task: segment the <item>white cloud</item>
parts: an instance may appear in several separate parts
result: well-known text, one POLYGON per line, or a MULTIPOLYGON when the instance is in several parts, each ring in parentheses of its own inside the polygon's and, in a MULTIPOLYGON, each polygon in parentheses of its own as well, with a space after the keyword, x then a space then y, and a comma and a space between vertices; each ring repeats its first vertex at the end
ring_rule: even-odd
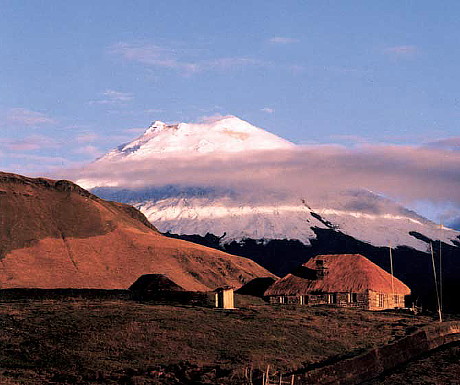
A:
POLYGON ((222 70, 239 68, 247 66, 256 65, 263 65, 263 62, 252 58, 236 57, 228 57, 226 58, 221 58, 213 60, 207 61, 202 62, 199 66, 199 68, 204 69, 208 69, 212 70, 215 69, 222 70))
POLYGON ((122 92, 108 89, 110 90, 106 90, 103 94, 109 98, 111 100, 123 102, 129 101, 133 99, 133 97, 131 93, 122 92))
POLYGON ((389 55, 402 57, 405 56, 410 56, 416 54, 418 51, 417 47, 413 45, 402 45, 398 46, 388 47, 384 49, 384 53, 389 55))
POLYGON ((121 42, 112 46, 109 51, 114 54, 118 54, 128 60, 153 65, 168 67, 177 67, 177 61, 175 58, 175 53, 173 50, 165 48, 152 44, 133 44, 121 42))
POLYGON ((110 47, 109 52, 130 61, 141 63, 149 66, 165 68, 179 71, 187 75, 190 75, 199 72, 214 70, 228 70, 250 66, 262 65, 262 62, 253 58, 245 57, 223 57, 211 59, 195 59, 196 50, 188 49, 172 49, 159 46, 155 44, 140 44, 121 42, 110 47))
POLYGON ((116 104, 123 104, 130 101, 134 98, 132 94, 130 93, 124 92, 108 89, 101 94, 105 97, 102 99, 90 101, 90 104, 113 105, 116 104))
POLYGON ((261 111, 266 113, 270 114, 274 113, 275 110, 273 108, 265 107, 261 109, 261 111))
POLYGON ((277 36, 269 39, 269 42, 275 44, 290 44, 299 42, 299 40, 294 38, 284 37, 277 36))

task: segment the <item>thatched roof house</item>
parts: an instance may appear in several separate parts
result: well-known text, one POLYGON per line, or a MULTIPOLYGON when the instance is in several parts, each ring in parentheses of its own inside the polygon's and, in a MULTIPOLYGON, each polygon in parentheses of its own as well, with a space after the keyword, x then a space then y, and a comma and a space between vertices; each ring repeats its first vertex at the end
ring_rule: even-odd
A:
POLYGON ((410 289, 402 282, 360 254, 342 254, 338 255, 319 255, 311 259, 293 272, 277 281, 265 291, 265 296, 269 297, 271 303, 330 304, 340 306, 357 307, 372 310, 379 310, 400 307, 404 307, 405 297, 410 294, 410 289))

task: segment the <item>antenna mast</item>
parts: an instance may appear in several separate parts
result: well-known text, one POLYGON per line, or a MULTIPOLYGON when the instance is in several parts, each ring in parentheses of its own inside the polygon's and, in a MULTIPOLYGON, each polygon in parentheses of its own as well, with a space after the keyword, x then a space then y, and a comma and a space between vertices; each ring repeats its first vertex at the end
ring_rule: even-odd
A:
POLYGON ((435 265, 433 247, 432 242, 430 242, 431 255, 432 259, 433 271, 435 284, 436 294, 438 306, 438 310, 439 322, 442 322, 442 316, 440 300, 438 287, 437 280, 435 265))
POLYGON ((441 238, 443 226, 442 221, 440 224, 439 247, 439 281, 440 301, 440 305, 441 311, 443 308, 443 293, 442 274, 442 243, 441 238))
POLYGON ((395 301, 394 283, 394 277, 393 264, 393 260, 391 243, 389 243, 389 251, 390 263, 391 279, 392 293, 393 297, 393 301, 395 301))

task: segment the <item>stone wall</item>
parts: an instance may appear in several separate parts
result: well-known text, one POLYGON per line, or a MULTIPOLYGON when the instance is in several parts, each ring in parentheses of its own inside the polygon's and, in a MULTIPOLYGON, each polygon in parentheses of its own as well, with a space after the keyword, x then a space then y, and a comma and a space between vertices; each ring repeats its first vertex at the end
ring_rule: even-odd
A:
POLYGON ((367 292, 365 293, 353 293, 355 296, 352 300, 351 293, 331 293, 311 294, 304 296, 270 296, 269 300, 271 304, 289 304, 308 305, 312 306, 317 305, 328 305, 352 308, 358 308, 366 310, 368 309, 369 296, 367 292), (334 296, 331 299, 330 296, 334 296))
POLYGON ((364 309, 365 310, 381 310, 405 307, 405 296, 400 294, 385 294, 376 292, 368 289, 366 292, 358 293, 331 293, 311 294, 304 296, 297 295, 279 296, 270 296, 269 300, 271 304, 289 304, 312 305, 319 305, 328 304, 343 307, 364 309), (333 301, 331 301, 330 295, 334 297, 333 301), (352 301, 352 294, 356 295, 355 296, 352 301))
POLYGON ((405 307, 405 296, 400 294, 390 294, 384 293, 386 294, 376 292, 369 289, 369 310, 380 310, 405 307))
POLYGON ((371 350, 364 354, 313 370, 303 373, 294 375, 294 385, 318 384, 327 385, 354 385, 376 377, 384 372, 392 369, 420 355, 445 344, 456 341, 460 341, 460 321, 437 323, 423 328, 413 334, 403 338, 393 343, 371 350))

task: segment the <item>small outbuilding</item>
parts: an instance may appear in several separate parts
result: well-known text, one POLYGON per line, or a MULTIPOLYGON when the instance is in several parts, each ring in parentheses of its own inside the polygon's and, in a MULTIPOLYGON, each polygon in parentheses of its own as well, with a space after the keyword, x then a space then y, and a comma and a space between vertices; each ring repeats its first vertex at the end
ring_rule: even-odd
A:
POLYGON ((380 310, 405 307, 405 299, 411 292, 408 286, 360 254, 338 254, 336 255, 319 255, 311 259, 293 272, 278 280, 271 286, 264 293, 271 303, 311 305, 327 304, 336 306, 360 308, 370 310, 380 310))
POLYGON ((216 308, 225 309, 234 309, 234 289, 231 287, 223 287, 215 290, 215 306, 216 308))

